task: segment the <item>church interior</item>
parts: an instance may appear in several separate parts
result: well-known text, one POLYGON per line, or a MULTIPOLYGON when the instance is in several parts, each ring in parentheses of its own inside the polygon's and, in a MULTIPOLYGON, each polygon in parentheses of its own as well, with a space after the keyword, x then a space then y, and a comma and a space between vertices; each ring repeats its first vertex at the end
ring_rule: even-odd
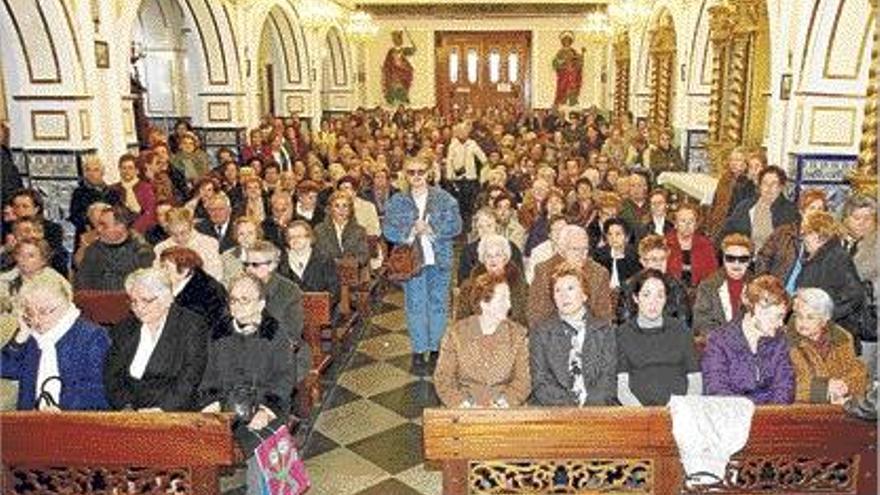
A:
POLYGON ((3 0, 0 10, 0 148, 3 214, 0 253, 0 482, 3 493, 142 493, 392 495, 556 493, 878 493, 876 464, 878 95, 880 66, 878 3, 864 0, 27 0, 3 0))

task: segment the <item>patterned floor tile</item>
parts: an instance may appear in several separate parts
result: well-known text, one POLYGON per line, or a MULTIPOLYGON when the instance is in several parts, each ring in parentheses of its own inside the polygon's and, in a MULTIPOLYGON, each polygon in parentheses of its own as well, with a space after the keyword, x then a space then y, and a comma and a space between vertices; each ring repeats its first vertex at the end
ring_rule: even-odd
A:
POLYGON ((442 493, 442 473, 439 466, 429 466, 425 464, 420 464, 396 475, 395 478, 402 481, 422 494, 427 495, 434 495, 442 493))
POLYGON ((305 460, 325 453, 339 447, 339 444, 317 431, 312 431, 307 441, 306 448, 302 450, 302 455, 305 460))
POLYGON ((396 332, 406 332, 406 321, 404 309, 398 309, 386 313, 378 314, 372 317, 371 322, 373 325, 377 325, 396 332))
POLYGON ((308 492, 309 495, 352 495, 388 478, 388 474, 380 468, 345 448, 338 448, 316 457, 306 460, 305 464, 311 480, 312 485, 308 492))
POLYGON ((371 400, 385 407, 390 409, 400 415, 409 419, 420 418, 422 414, 423 409, 427 407, 438 407, 441 403, 431 382, 423 381, 414 381, 396 389, 392 390, 370 397, 371 400))
POLYGON ((385 362, 394 366, 404 371, 410 375, 412 371, 411 365, 412 365, 412 355, 403 355, 399 356, 385 360, 385 362))
POLYGON ((395 333, 393 331, 378 325, 369 324, 364 332, 363 338, 367 339, 370 338, 391 333, 395 333))
POLYGON ((406 422, 405 418, 385 408, 366 399, 363 399, 323 412, 319 417, 315 425, 316 430, 339 444, 345 445, 397 426, 406 422))
POLYGON ((353 392, 362 396, 367 397, 397 388, 414 380, 413 376, 407 373, 399 368, 383 362, 377 362, 354 370, 342 372, 337 382, 353 392))
POLYGON ((392 478, 384 481, 367 489, 357 493, 356 495, 421 495, 420 493, 402 482, 392 478))
POLYGON ((356 442, 349 444, 347 448, 392 474, 396 474, 423 462, 422 443, 422 428, 412 423, 405 423, 394 428, 386 430, 356 442))
POLYGON ((337 385, 332 390, 324 405, 324 411, 328 411, 334 408, 339 407, 362 398, 360 395, 354 393, 341 385, 337 385))
POLYGON ((401 355, 405 355, 409 356, 412 352, 409 338, 405 335, 398 333, 390 333, 361 341, 357 350, 379 360, 383 360, 401 355))

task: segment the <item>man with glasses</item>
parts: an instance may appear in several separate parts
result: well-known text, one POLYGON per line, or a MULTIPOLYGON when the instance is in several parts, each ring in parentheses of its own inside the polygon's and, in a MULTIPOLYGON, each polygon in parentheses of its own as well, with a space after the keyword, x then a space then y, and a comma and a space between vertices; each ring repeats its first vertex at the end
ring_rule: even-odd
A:
POLYGON ((429 165, 420 159, 409 159, 403 164, 410 191, 397 193, 388 201, 383 226, 383 234, 391 243, 414 245, 421 254, 423 267, 404 283, 405 306, 408 328, 412 343, 412 370, 414 374, 421 375, 431 371, 431 366, 436 364, 440 342, 447 325, 447 311, 449 304, 449 286, 452 275, 453 240, 461 232, 462 224, 458 203, 450 194, 438 187, 429 185, 426 176, 429 165))
POLYGON ((207 200, 205 206, 209 217, 196 225, 196 231, 211 237, 217 240, 219 244, 219 253, 222 253, 236 245, 232 217, 232 207, 229 197, 223 192, 216 193, 207 200))
POLYGON ((291 344, 296 353, 294 357, 296 364, 296 375, 298 382, 307 376, 311 364, 311 349, 303 342, 303 295, 301 289, 292 281, 276 273, 280 257, 280 251, 273 243, 263 240, 258 240, 246 251, 243 263, 245 272, 257 278, 265 285, 266 299, 266 311, 278 322, 281 333, 291 344))
POLYGON ((105 330, 81 317, 80 312, 72 302, 72 291, 70 285, 62 279, 41 274, 25 283, 20 292, 22 312, 17 333, 0 352, 0 368, 3 378, 19 381, 17 406, 18 410, 99 410, 109 408, 101 373, 110 340, 105 330))
POLYGON ((741 234, 731 234, 724 238, 721 245, 723 266, 698 285, 693 312, 693 330, 696 335, 703 336, 729 322, 741 315, 741 295, 743 287, 751 278, 749 267, 752 260, 752 244, 749 238, 741 234))

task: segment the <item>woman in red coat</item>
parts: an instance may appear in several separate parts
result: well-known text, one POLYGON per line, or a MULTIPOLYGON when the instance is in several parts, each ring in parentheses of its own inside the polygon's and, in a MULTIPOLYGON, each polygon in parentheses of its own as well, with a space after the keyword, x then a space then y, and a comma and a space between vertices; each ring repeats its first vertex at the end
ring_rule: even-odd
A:
POLYGON ((669 257, 667 263, 667 273, 683 282, 686 286, 695 287, 705 278, 709 276, 718 268, 718 264, 714 246, 707 237, 697 232, 699 220, 699 213, 696 206, 691 204, 682 204, 677 210, 674 216, 675 229, 667 234, 667 244, 669 248, 669 257))

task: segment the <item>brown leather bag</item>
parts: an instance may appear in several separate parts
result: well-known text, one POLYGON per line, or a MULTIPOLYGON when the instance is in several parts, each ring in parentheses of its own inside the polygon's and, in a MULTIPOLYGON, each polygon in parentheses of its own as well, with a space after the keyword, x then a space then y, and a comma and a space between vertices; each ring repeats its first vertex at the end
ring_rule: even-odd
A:
POLYGON ((421 250, 421 245, 418 238, 411 244, 405 244, 395 245, 391 250, 386 260, 387 271, 386 275, 389 280, 396 282, 403 282, 408 280, 417 275, 422 269, 424 260, 421 250))

